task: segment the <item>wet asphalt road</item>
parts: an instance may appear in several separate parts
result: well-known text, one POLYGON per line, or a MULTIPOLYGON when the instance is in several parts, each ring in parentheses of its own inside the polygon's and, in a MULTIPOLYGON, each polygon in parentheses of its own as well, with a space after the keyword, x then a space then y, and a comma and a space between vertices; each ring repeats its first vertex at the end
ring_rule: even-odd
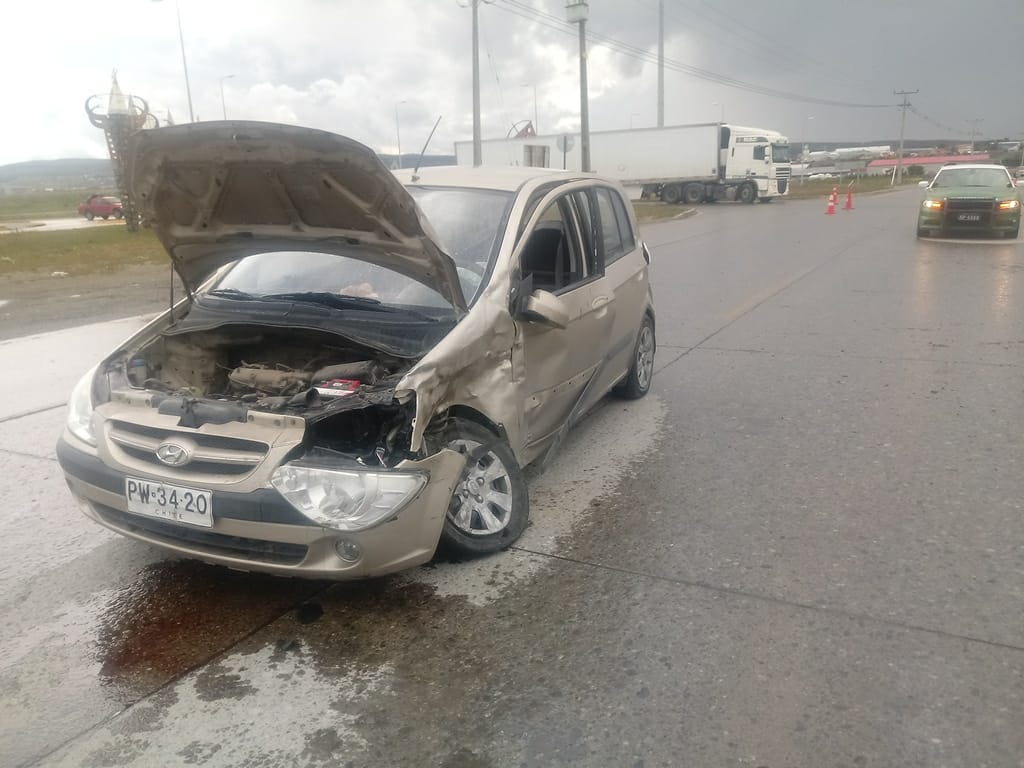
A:
POLYGON ((855 210, 826 218, 818 201, 702 208, 698 217, 646 227, 653 250, 660 347, 653 395, 635 404, 608 401, 578 427, 552 467, 530 477, 534 522, 515 550, 482 561, 432 566, 369 583, 333 585, 256 577, 171 559, 84 521, 64 490, 52 448, 64 416, 59 403, 89 362, 130 331, 132 320, 0 343, 0 485, 7 507, 0 526, 0 753, 2 765, 491 766, 1024 766, 1024 449, 1024 242, 918 242, 912 237, 917 190, 857 199, 855 210))

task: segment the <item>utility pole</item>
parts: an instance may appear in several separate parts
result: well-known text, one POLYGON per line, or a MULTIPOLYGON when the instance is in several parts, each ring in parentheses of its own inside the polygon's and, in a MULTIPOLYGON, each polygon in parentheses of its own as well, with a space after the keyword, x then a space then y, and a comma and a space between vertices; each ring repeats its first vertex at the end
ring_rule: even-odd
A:
POLYGON ((903 96, 901 118, 901 122, 899 142, 897 157, 897 175, 898 183, 902 183, 903 175, 903 159, 904 143, 905 121, 906 111, 910 104, 907 99, 907 95, 918 94, 919 88, 912 91, 893 91, 894 95, 903 96))
POLYGON ((659 27, 658 50, 657 96, 657 127, 664 127, 664 0, 659 0, 659 27))
POLYGON ((970 153, 973 154, 975 147, 975 136, 981 134, 977 130, 977 126, 984 121, 982 118, 977 118, 975 119, 970 119, 966 121, 974 126, 971 131, 971 144, 970 153))
POLYGON ((472 79, 473 101, 473 167, 479 167, 482 163, 482 150, 480 100, 479 42, 478 23, 478 12, 479 0, 471 0, 472 6, 472 79))
POLYGON ((587 75, 587 62, 585 26, 589 11, 587 0, 566 0, 567 20, 571 23, 578 23, 579 27, 580 89, 581 135, 581 172, 591 172, 590 153, 589 116, 587 75))

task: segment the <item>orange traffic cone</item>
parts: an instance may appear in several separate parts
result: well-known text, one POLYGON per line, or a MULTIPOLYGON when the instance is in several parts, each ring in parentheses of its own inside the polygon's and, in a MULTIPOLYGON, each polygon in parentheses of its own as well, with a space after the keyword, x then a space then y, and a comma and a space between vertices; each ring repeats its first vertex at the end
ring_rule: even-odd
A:
POLYGON ((844 210, 854 210, 852 192, 852 186, 848 187, 848 188, 845 206, 844 205, 844 210))
POLYGON ((837 198, 837 189, 838 188, 834 187, 828 199, 827 208, 825 212, 826 215, 834 215, 835 213, 837 198))

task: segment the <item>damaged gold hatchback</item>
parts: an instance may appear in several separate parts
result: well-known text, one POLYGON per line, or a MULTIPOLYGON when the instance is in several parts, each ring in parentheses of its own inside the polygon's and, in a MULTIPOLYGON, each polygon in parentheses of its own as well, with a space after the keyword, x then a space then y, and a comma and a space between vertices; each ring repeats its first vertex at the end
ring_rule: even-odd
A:
POLYGON ((176 553, 233 568, 319 578, 365 578, 428 562, 440 543, 461 554, 482 554, 508 548, 524 531, 530 510, 522 468, 553 453, 569 427, 611 390, 629 399, 646 395, 654 372, 655 328, 646 249, 623 191, 616 183, 594 176, 526 168, 434 168, 392 174, 370 149, 347 138, 316 130, 263 123, 225 122, 177 126, 137 133, 129 157, 130 192, 168 253, 189 294, 113 352, 83 378, 73 393, 57 454, 71 489, 89 517, 120 533, 176 553))

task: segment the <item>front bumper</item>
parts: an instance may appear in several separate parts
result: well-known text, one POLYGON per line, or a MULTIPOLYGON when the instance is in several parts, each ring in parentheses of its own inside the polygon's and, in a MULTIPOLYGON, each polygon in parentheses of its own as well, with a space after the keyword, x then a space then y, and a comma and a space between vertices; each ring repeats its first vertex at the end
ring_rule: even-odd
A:
MULTIPOLYGON (((395 469, 426 472, 430 479, 418 495, 390 519, 362 532, 343 532, 321 527, 306 519, 272 488, 260 488, 243 493, 213 490, 213 527, 205 528, 129 513, 124 493, 126 473, 107 466, 90 447, 65 431, 57 447, 57 455, 70 489, 88 517, 116 532, 180 555, 235 569, 309 578, 343 580, 367 578, 396 572, 427 562, 434 554, 453 491, 466 462, 462 455, 446 449, 420 461, 404 461, 395 469), (362 553, 356 562, 348 562, 339 557, 335 546, 340 539, 355 543, 362 553)), ((142 475, 143 479, 173 482, 164 477, 142 475)))
POLYGON ((1007 233, 1015 231, 1019 227, 1020 219, 1020 208, 1012 210, 1004 211, 991 211, 977 212, 979 217, 976 221, 958 221, 959 212, 955 211, 939 210, 923 210, 919 212, 918 223, 918 230, 931 230, 946 234, 961 233, 965 234, 976 233, 1007 233))

